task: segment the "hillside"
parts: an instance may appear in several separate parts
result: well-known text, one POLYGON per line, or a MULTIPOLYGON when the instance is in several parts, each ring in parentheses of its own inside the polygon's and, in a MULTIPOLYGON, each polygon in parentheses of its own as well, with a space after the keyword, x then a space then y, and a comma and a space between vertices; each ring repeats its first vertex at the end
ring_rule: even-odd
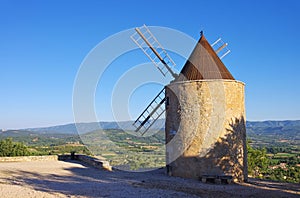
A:
MULTIPOLYGON (((110 129, 121 127, 116 123, 112 123, 108 122, 101 125, 107 129, 88 131, 97 128, 98 123, 89 123, 79 124, 86 132, 80 135, 76 134, 76 128, 74 124, 34 129, 32 131, 26 130, 11 130, 0 132, 0 140, 10 137, 15 141, 23 143, 28 146, 31 152, 36 155, 68 153, 72 152, 88 154, 99 155, 106 158, 112 165, 121 169, 132 169, 155 168, 165 166, 165 139, 164 130, 159 130, 159 133, 148 137, 139 137, 131 130, 110 129)), ((255 155, 261 153, 268 160, 267 165, 273 169, 262 169, 267 178, 272 178, 275 180, 299 182, 300 148, 300 130, 299 121, 268 121, 264 122, 247 122, 247 137, 251 146, 257 150, 252 150, 255 155), (267 149, 259 149, 263 147, 267 149)), ((132 122, 122 122, 123 126, 128 126, 132 122)), ((163 120, 160 120, 161 124, 163 124, 163 120)))
POLYGON ((253 145, 261 147, 264 146, 292 146, 296 147, 300 150, 300 121, 266 121, 264 122, 247 122, 246 126, 248 139, 252 140, 253 144, 253 145))
MULTIPOLYGON (((32 128, 24 129, 24 130, 36 132, 41 133, 59 133, 70 134, 85 133, 93 131, 100 129, 106 130, 113 129, 134 130, 133 123, 132 121, 125 121, 123 122, 100 122, 84 123, 80 123, 74 124, 74 123, 62 125, 53 126, 49 127, 37 128, 32 128)), ((161 119, 156 122, 152 127, 152 129, 160 129, 162 125, 163 127, 164 125, 164 120, 161 119)))
MULTIPOLYGON (((61 140, 71 142, 75 138, 77 142, 79 139, 77 128, 81 136, 89 133, 94 131, 105 130, 133 131, 132 121, 126 121, 124 122, 114 122, 84 123, 60 125, 48 127, 38 128, 33 128, 17 130, 9 130, 0 132, 0 139, 7 137, 13 137, 17 141, 33 144, 29 142, 37 137, 44 141, 49 141, 53 143, 57 143, 61 140)), ((252 145, 256 147, 271 146, 289 146, 291 145, 300 149, 300 119, 295 121, 268 121, 258 122, 249 121, 246 123, 247 133, 247 138, 252 141, 252 145)), ((164 126, 164 120, 160 119, 153 125, 152 129, 156 130, 160 129, 163 130, 162 126, 164 126)))
MULTIPOLYGON (((82 133, 90 132, 96 130, 101 129, 105 130, 110 129, 134 130, 133 123, 132 121, 125 121, 121 122, 101 122, 83 123, 60 125, 48 127, 38 128, 33 128, 23 129, 23 130, 36 132, 41 133, 56 133, 73 134, 77 134, 77 130, 82 133)), ((288 120, 286 121, 247 121, 246 126, 247 128, 247 132, 251 133, 253 132, 258 133, 258 131, 265 133, 271 132, 275 130, 280 133, 281 132, 285 133, 287 132, 297 136, 294 138, 299 138, 300 126, 300 120, 291 121, 293 120, 288 120)), ((161 129, 164 124, 164 119, 159 119, 152 127, 152 129, 161 129)))

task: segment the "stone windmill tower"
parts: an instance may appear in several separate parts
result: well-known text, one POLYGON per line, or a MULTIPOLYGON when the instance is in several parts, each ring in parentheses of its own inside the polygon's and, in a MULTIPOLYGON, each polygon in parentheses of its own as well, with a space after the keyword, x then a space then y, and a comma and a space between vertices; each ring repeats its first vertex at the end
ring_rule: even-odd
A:
POLYGON ((216 51, 212 47, 216 42, 212 45, 209 44, 202 32, 199 40, 189 58, 183 67, 179 75, 175 74, 171 69, 174 63, 146 26, 140 28, 136 28, 137 33, 132 36, 133 39, 164 75, 169 71, 175 79, 160 92, 133 124, 143 135, 163 113, 166 112, 165 130, 166 140, 166 160, 168 175, 199 179, 207 175, 220 176, 230 176, 236 181, 242 182, 247 180, 247 165, 246 142, 245 117, 244 90, 244 83, 235 80, 223 63, 217 53, 223 49, 228 44, 223 44, 216 51), (146 45, 157 58, 157 62, 148 54, 146 45))

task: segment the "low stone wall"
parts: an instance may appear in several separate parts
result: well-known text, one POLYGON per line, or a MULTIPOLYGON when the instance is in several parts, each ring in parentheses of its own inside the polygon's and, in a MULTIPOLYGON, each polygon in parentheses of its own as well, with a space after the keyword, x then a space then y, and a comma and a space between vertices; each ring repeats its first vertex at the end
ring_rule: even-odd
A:
POLYGON ((108 161, 106 161, 103 159, 98 158, 85 155, 80 154, 76 154, 72 155, 73 154, 69 155, 60 155, 58 156, 58 160, 77 160, 82 162, 86 164, 94 167, 100 169, 109 170, 107 171, 112 171, 112 167, 110 166, 108 161))
POLYGON ((86 164, 94 167, 100 169, 109 170, 107 171, 112 171, 112 167, 109 164, 109 162, 102 159, 97 158, 85 155, 77 154, 69 155, 58 155, 38 156, 28 156, 8 157, 0 157, 0 162, 17 162, 36 161, 52 161, 63 160, 61 161, 68 160, 77 160, 82 162, 86 164))
POLYGON ((75 159, 79 161, 83 162, 96 168, 102 169, 110 171, 112 171, 112 167, 109 164, 109 162, 104 160, 89 156, 85 155, 75 155, 75 159))
POLYGON ((56 155, 48 155, 46 156, 26 156, 10 157, 0 157, 0 162, 16 162, 33 161, 54 161, 58 160, 58 156, 56 155))

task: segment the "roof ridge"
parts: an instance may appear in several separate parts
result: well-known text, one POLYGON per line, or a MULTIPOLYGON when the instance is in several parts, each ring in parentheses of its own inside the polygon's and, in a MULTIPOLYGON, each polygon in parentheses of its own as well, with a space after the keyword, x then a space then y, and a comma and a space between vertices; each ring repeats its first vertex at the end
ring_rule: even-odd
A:
POLYGON ((194 80, 209 79, 230 79, 235 80, 231 74, 224 64, 218 56, 212 47, 208 42, 202 32, 200 38, 190 56, 185 64, 182 69, 177 80, 178 81, 194 80))

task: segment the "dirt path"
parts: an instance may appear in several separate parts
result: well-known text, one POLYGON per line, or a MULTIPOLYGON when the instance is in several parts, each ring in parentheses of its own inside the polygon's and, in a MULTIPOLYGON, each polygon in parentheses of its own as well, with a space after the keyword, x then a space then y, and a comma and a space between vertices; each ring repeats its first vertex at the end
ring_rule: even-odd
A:
POLYGON ((116 171, 110 172, 97 169, 87 166, 76 161, 71 162, 57 161, 37 161, 33 162, 24 162, 0 163, 0 197, 43 197, 47 198, 56 197, 220 197, 300 197, 300 184, 290 184, 252 180, 248 183, 238 185, 236 184, 226 185, 204 184, 198 181, 194 180, 171 177, 166 176, 163 169, 150 172, 137 173, 116 171))

